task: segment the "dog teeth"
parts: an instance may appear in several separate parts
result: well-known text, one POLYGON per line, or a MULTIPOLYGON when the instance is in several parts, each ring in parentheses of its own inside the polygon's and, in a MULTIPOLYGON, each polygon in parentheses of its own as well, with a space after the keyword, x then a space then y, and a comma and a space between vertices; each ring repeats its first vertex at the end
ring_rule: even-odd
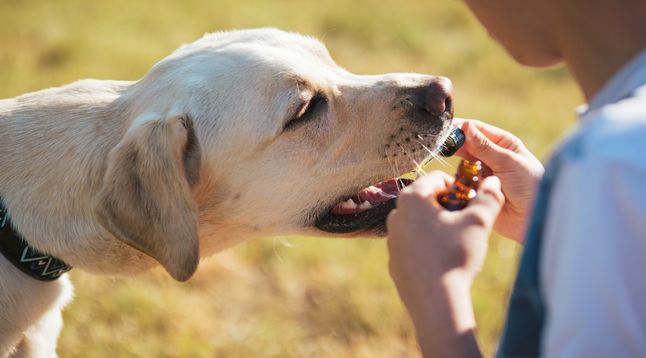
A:
POLYGON ((355 209, 358 207, 357 205, 352 199, 348 199, 340 204, 340 207, 346 209, 355 209))
POLYGON ((359 207, 360 209, 365 210, 371 209, 373 208, 372 204, 368 201, 364 201, 359 207))

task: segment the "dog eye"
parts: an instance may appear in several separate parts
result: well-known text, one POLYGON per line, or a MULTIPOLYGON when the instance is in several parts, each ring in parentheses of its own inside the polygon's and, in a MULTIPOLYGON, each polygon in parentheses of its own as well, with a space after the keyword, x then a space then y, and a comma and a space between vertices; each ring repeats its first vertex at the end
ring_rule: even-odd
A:
POLYGON ((299 110, 295 117, 290 120, 284 127, 284 131, 292 130, 297 127, 311 119, 315 118, 315 116, 327 103, 327 98, 321 94, 317 94, 312 97, 308 103, 299 110))

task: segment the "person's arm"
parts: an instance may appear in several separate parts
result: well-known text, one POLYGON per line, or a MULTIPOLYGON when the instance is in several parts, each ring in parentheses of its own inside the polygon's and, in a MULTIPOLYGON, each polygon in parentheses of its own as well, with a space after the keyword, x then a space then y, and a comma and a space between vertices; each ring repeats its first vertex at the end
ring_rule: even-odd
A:
POLYGON ((475 333, 476 324, 470 296, 470 285, 467 280, 448 278, 428 285, 426 294, 418 305, 410 305, 410 314, 413 319, 420 348, 425 357, 436 356, 445 357, 477 357, 481 356, 475 333), (426 309, 417 310, 412 307, 425 307, 426 309))
POLYGON ((470 295, 471 284, 479 271, 486 255, 488 237, 494 224, 500 232, 520 242, 535 193, 535 187, 543 172, 543 166, 524 146, 520 140, 506 131, 480 122, 464 120, 463 127, 467 137, 466 145, 457 153, 462 157, 481 160, 487 167, 490 175, 496 175, 483 181, 478 195, 463 211, 449 212, 440 207, 436 200, 436 194, 452 182, 452 177, 440 172, 434 172, 420 179, 404 190, 398 200, 397 209, 390 213, 387 223, 389 235, 390 272, 403 302, 408 310, 416 329, 419 344, 425 356, 478 356, 480 353, 474 333, 475 321, 470 295))
POLYGON ((504 202, 498 178, 493 176, 484 179, 476 196, 465 210, 452 212, 446 211, 437 203, 436 196, 452 179, 442 172, 433 172, 418 180, 402 192, 398 200, 398 207, 389 214, 387 223, 389 234, 388 245, 390 256, 390 271, 402 300, 407 308, 416 328, 419 344, 425 356, 480 356, 474 333, 475 321, 470 296, 471 284, 483 264, 487 248, 487 240, 498 213, 504 202))

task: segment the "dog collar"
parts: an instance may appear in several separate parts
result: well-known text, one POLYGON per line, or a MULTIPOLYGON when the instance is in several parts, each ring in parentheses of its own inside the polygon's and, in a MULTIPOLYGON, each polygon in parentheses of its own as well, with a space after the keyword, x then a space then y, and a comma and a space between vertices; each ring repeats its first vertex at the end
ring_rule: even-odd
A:
POLYGON ((26 274, 35 279, 42 281, 52 281, 57 279, 63 274, 69 271, 72 267, 61 260, 41 252, 30 246, 12 226, 10 220, 7 210, 0 201, 0 252, 16 267, 26 274))

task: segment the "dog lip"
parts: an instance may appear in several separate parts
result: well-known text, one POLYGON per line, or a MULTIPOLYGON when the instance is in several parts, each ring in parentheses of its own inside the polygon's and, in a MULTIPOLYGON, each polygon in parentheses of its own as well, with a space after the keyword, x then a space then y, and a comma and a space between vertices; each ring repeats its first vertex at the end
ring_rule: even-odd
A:
MULTIPOLYGON (((377 200, 370 200, 370 190, 371 186, 352 196, 340 197, 333 206, 329 207, 323 214, 319 215, 315 221, 314 226, 321 231, 339 234, 355 233, 369 230, 380 236, 387 234, 387 229, 385 225, 385 221, 389 213, 396 207, 397 193, 391 186, 398 181, 404 186, 410 185, 414 180, 399 178, 374 184, 384 193, 377 193, 377 200), (371 207, 368 209, 360 207, 367 199, 371 207), (341 204, 349 200, 353 200, 344 208, 341 204), (382 200, 392 195, 395 197, 387 200, 382 200)), ((448 156, 454 154, 464 141, 464 133, 458 128, 454 128, 448 135, 442 148, 441 155, 448 156)), ((445 112, 446 116, 451 116, 450 112, 445 112)))
MULTIPOLYGON (((378 235, 385 233, 385 221, 388 215, 396 206, 396 196, 394 198, 374 204, 370 209, 350 214, 336 214, 331 211, 339 204, 336 204, 329 208, 321 215, 317 219, 314 224, 316 228, 322 231, 331 233, 342 234, 352 233, 371 230, 378 235)), ((411 184, 414 180, 398 178, 398 180, 405 186, 411 184)), ((346 199, 341 199, 337 202, 342 202, 346 199)))

